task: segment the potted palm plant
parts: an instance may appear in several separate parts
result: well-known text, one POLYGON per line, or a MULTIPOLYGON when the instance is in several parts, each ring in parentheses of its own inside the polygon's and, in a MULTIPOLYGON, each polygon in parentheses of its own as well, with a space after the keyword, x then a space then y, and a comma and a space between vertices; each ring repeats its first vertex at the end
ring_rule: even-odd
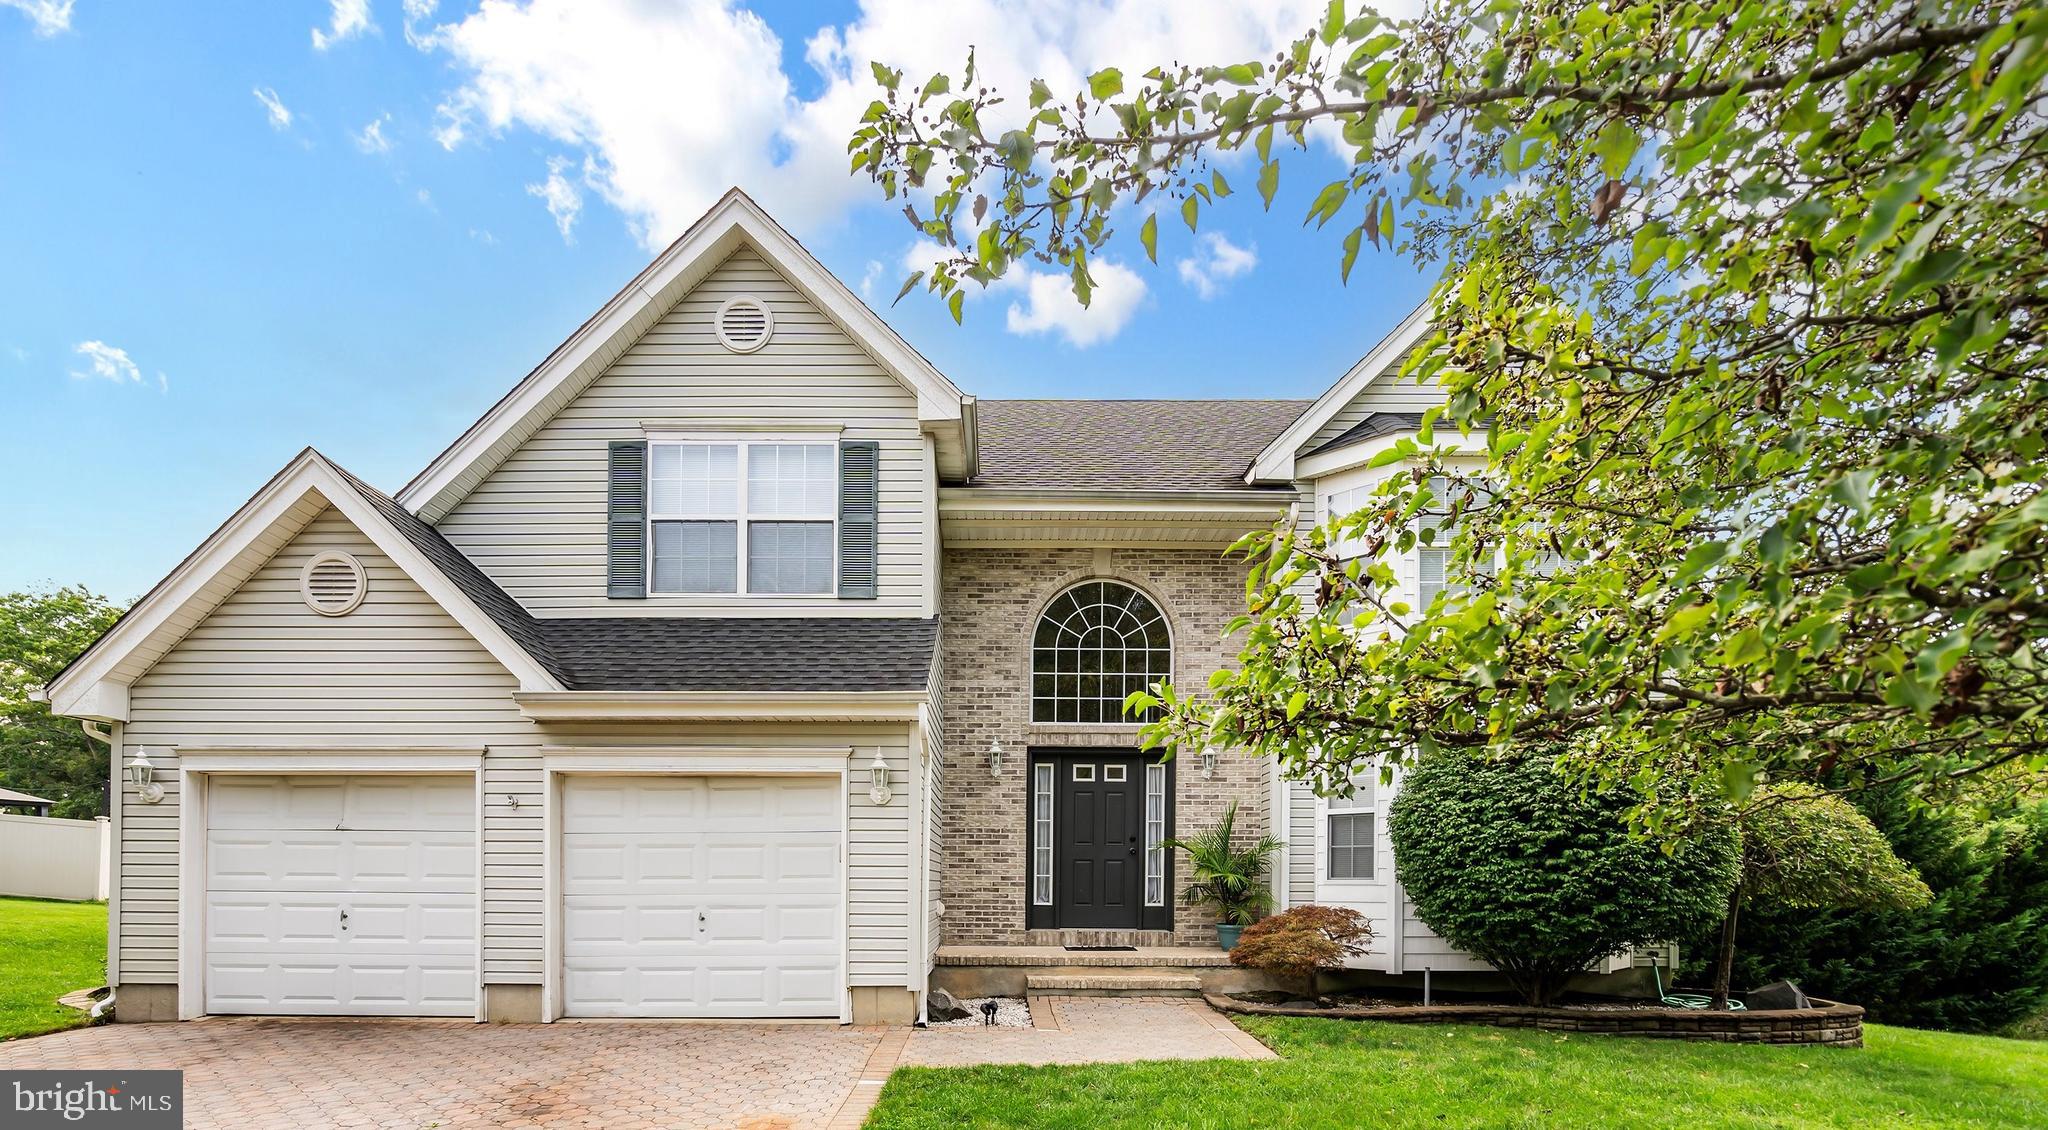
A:
POLYGON ((1268 834, 1242 846, 1235 842, 1236 802, 1231 803, 1217 824, 1190 837, 1166 839, 1162 845, 1188 853, 1191 879, 1181 894, 1184 902, 1192 906, 1208 905, 1216 909, 1218 941, 1224 950, 1233 949, 1242 928, 1254 921, 1272 902, 1266 880, 1272 856, 1284 846, 1284 842, 1268 834))

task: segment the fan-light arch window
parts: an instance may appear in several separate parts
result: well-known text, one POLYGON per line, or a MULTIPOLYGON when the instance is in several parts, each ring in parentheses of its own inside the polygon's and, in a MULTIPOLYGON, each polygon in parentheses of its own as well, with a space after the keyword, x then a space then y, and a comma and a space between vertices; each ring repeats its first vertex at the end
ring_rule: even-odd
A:
POLYGON ((1121 706, 1125 696, 1171 676, 1172 649, 1168 624, 1155 602, 1134 587, 1112 581, 1088 581, 1065 590, 1047 606, 1036 627, 1033 642, 1032 718, 1037 722, 1114 722, 1143 720, 1125 715, 1121 706))

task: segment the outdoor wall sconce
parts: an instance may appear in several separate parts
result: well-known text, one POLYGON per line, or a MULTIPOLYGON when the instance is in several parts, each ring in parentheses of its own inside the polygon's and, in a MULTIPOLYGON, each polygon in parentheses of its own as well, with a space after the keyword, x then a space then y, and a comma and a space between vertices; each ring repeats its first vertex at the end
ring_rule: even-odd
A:
POLYGON ((989 770, 992 778, 1000 778, 1003 752, 1001 743, 998 739, 992 741, 989 751, 989 770))
POLYGON ((161 803, 165 795, 163 787, 153 782, 154 767, 148 759, 145 748, 137 747, 135 757, 127 764, 127 770, 130 781, 135 785, 142 803, 153 805, 161 803))
POLYGON ((1203 749, 1200 755, 1201 774, 1204 779, 1213 779, 1217 769, 1219 758, 1218 751, 1211 747, 1203 749))
POLYGON ((878 806, 886 806, 892 801, 893 793, 890 784, 890 770, 883 758, 881 748, 877 746, 875 756, 870 766, 871 784, 869 795, 871 802, 878 806))

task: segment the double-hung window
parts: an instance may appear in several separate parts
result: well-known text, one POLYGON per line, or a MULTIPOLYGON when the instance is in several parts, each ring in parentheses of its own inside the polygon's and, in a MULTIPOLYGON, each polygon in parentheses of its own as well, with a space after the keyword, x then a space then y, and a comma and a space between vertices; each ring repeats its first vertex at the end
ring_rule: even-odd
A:
POLYGON ((1375 879, 1376 820, 1374 782, 1370 776, 1360 775, 1343 794, 1329 798, 1326 803, 1326 851, 1325 874, 1327 879, 1361 881, 1375 879))
POLYGON ((828 594, 833 591, 838 497, 837 449, 836 444, 761 440, 709 441, 657 441, 650 442, 648 504, 652 552, 651 589, 656 593, 828 594))

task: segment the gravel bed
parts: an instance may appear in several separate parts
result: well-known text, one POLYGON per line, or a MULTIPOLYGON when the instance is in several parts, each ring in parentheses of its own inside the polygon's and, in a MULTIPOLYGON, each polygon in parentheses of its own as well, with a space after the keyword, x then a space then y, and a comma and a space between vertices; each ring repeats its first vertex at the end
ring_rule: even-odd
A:
POLYGON ((984 1002, 995 1001, 997 1008, 994 1027, 1019 1028, 1029 1028, 1033 1024, 1028 1005, 1024 999, 1011 997, 964 998, 959 1002, 970 1014, 964 1019, 929 1023, 930 1028, 961 1028, 986 1026, 982 1012, 984 1002))

